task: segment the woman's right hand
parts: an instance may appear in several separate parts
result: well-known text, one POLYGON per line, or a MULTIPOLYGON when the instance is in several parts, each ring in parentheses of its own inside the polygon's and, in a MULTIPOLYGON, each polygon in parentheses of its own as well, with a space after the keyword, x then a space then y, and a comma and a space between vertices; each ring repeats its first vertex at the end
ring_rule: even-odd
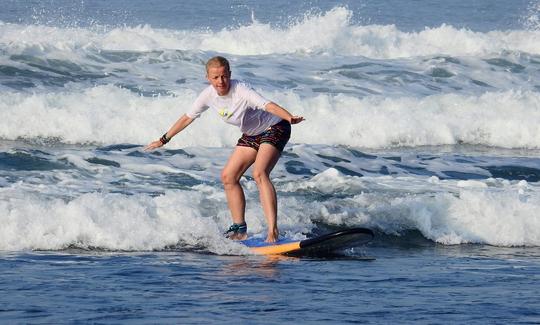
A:
POLYGON ((163 146, 163 144, 160 140, 156 140, 147 145, 144 149, 144 151, 150 151, 163 146))

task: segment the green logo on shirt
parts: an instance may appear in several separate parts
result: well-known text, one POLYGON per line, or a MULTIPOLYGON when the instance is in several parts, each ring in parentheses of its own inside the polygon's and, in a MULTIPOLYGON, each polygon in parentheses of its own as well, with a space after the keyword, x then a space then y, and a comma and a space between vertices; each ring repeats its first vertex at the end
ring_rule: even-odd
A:
POLYGON ((230 113, 226 108, 222 108, 218 110, 218 114, 223 117, 227 119, 231 117, 232 115, 231 111, 230 113))

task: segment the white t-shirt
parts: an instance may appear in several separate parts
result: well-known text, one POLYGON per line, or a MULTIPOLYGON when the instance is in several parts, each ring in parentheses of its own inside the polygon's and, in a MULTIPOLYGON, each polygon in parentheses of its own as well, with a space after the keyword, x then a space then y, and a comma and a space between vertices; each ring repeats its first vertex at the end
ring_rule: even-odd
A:
POLYGON ((224 96, 219 96, 214 88, 210 85, 201 92, 186 115, 194 120, 210 107, 216 111, 225 122, 239 127, 242 132, 248 135, 256 135, 261 133, 273 125, 281 121, 281 118, 266 111, 265 107, 270 101, 261 96, 247 85, 236 80, 231 80, 228 94, 224 96))

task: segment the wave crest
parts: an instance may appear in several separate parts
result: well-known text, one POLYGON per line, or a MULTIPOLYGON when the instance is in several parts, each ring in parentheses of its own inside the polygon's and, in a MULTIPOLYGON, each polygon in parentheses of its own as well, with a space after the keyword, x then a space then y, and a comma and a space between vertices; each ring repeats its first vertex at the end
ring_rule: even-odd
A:
MULTIPOLYGON (((422 98, 410 97, 388 98, 374 96, 359 98, 343 95, 320 95, 306 99, 292 92, 268 94, 267 98, 273 98, 296 113, 304 116, 309 120, 294 127, 293 142, 311 144, 348 145, 356 147, 376 148, 411 146, 468 144, 508 148, 540 149, 540 134, 537 129, 540 118, 540 94, 530 91, 488 92, 479 96, 453 94, 433 95, 422 98)), ((185 91, 177 96, 142 97, 128 90, 108 85, 77 91, 29 95, 9 92, 0 94, 0 106, 5 116, 0 122, 0 138, 8 140, 46 138, 56 138, 66 143, 92 143, 103 144, 136 143, 144 144, 157 137, 190 106, 196 95, 194 91, 185 91)), ((200 120, 179 136, 180 140, 171 142, 170 146, 233 146, 238 136, 237 129, 215 120, 210 109, 200 120), (212 128, 204 127, 212 123, 212 128)))
POLYGON ((407 32, 401 31, 393 25, 356 25, 351 23, 352 11, 343 7, 336 7, 326 12, 319 14, 308 13, 302 20, 292 22, 285 28, 276 27, 253 20, 251 24, 233 28, 226 28, 220 31, 180 30, 157 29, 148 25, 108 29, 92 28, 63 28, 34 25, 29 26, 0 23, 0 43, 10 52, 33 51, 63 51, 114 50, 129 51, 180 50, 210 51, 240 55, 259 55, 301 53, 309 53, 358 56, 382 59, 424 56, 442 54, 454 56, 480 56, 508 51, 526 52, 533 54, 540 54, 540 30, 493 31, 485 33, 445 25, 416 32, 407 32))

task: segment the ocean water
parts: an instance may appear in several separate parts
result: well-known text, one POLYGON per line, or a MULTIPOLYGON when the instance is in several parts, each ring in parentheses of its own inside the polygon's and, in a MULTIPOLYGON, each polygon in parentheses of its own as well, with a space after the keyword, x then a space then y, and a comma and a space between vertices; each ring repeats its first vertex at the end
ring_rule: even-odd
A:
MULTIPOLYGON (((540 324, 540 12, 539 0, 379 1, 136 1, 0 0, 0 322, 9 324, 94 323, 239 323, 254 324, 297 323, 401 323, 540 324), (143 152, 144 145, 158 138, 187 109, 205 85, 204 62, 218 53, 231 60, 233 77, 246 81, 265 96, 307 120, 293 127, 293 135, 272 175, 279 198, 279 224, 282 235, 299 239, 341 228, 368 227, 377 235, 371 243, 343 251, 341 255, 324 258, 263 257, 250 255, 246 248, 221 236, 231 222, 219 175, 240 134, 209 111, 161 150, 143 152)), ((249 171, 241 181, 246 191, 249 234, 256 235, 266 232, 256 186, 249 171)))

